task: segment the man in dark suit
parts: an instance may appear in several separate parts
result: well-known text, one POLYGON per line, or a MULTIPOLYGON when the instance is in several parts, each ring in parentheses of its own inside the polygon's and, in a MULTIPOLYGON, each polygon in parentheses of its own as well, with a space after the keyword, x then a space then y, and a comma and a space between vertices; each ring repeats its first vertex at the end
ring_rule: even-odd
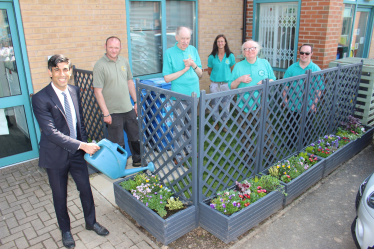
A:
POLYGON ((86 143, 87 139, 79 94, 79 88, 68 84, 69 79, 72 73, 70 60, 62 55, 53 55, 48 62, 48 71, 51 78, 52 82, 32 97, 32 103, 35 116, 41 129, 39 166, 45 168, 48 175, 49 181, 52 191, 53 199, 57 220, 62 233, 62 241, 65 247, 70 248, 75 248, 75 243, 70 230, 70 221, 67 208, 67 192, 68 172, 73 177, 80 195, 87 230, 93 230, 99 235, 105 236, 109 234, 108 230, 96 222, 94 201, 91 190, 86 162, 83 157, 85 153, 94 154, 101 147, 92 143, 86 143))

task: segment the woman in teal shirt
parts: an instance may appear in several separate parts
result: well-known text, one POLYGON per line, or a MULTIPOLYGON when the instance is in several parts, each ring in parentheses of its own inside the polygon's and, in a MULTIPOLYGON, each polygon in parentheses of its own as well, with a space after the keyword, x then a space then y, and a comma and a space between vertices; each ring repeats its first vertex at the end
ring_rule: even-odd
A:
MULTIPOLYGON (((230 51, 228 43, 226 38, 222 33, 215 38, 213 45, 213 49, 211 53, 208 58, 208 73, 210 76, 211 83, 210 88, 210 92, 213 93, 225 91, 229 90, 228 86, 228 82, 231 77, 231 72, 235 64, 235 58, 234 54, 230 51)), ((222 119, 224 120, 228 117, 229 107, 228 98, 224 97, 220 103, 220 105, 223 111, 222 119)), ((215 99, 212 99, 213 116, 213 120, 216 121, 217 117, 219 117, 219 107, 216 103, 215 99)), ((218 122, 214 129, 218 130, 219 128, 218 122)), ((227 128, 223 128, 223 132, 227 132, 227 128)))

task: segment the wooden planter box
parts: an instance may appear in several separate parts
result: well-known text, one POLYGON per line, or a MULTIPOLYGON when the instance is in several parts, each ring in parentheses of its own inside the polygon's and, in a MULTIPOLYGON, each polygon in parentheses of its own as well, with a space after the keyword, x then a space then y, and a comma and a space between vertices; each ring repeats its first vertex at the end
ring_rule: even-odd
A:
POLYGON ((128 179, 123 179, 114 183, 115 202, 120 208, 128 214, 150 233, 160 242, 166 245, 172 242, 192 230, 196 228, 198 224, 197 219, 197 211, 194 205, 178 212, 166 219, 161 218, 157 213, 147 207, 141 202, 132 196, 130 192, 122 188, 119 183, 128 179))
MULTIPOLYGON (((285 191, 287 194, 287 196, 284 196, 283 202, 283 206, 285 206, 291 203, 292 201, 303 193, 313 185, 322 179, 323 174, 325 166, 325 162, 324 158, 317 157, 319 161, 319 162, 314 165, 310 168, 294 179, 291 182, 287 183, 282 182, 282 183, 285 187, 285 191)), ((261 173, 268 175, 268 170, 266 170, 261 173)))
POLYGON ((351 141, 351 142, 340 148, 335 152, 330 155, 329 157, 325 158, 325 168, 323 176, 324 178, 337 168, 341 164, 348 160, 355 155, 354 144, 355 146, 355 141, 351 141))
POLYGON ((199 216, 200 226, 212 234, 226 243, 228 243, 234 240, 239 236, 253 227, 257 225, 262 221, 274 213, 282 208, 283 198, 283 194, 278 191, 274 191, 252 204, 238 212, 231 215, 232 216, 227 216, 214 209, 209 206, 210 202, 210 199, 199 203, 199 216))
POLYGON ((365 148, 372 142, 374 130, 374 127, 365 126, 366 132, 363 136, 353 142, 356 144, 354 146, 355 154, 359 153, 359 152, 365 148))

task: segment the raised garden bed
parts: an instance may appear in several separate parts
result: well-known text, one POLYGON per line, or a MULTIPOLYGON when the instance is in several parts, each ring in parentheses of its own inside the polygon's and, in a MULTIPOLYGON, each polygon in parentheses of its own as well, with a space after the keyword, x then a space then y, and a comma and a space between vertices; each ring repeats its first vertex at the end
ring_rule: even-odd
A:
MULTIPOLYGON (((281 182, 285 187, 285 193, 288 194, 284 196, 283 203, 283 207, 289 204, 295 199, 320 180, 322 179, 323 174, 325 166, 325 159, 318 157, 318 162, 300 175, 294 179, 287 183, 281 182)), ((264 174, 268 174, 268 169, 261 172, 264 174)))
MULTIPOLYGON (((239 190, 233 191, 233 187, 227 190, 217 193, 217 196, 205 200, 199 203, 199 221, 200 226, 212 234, 226 243, 229 243, 248 230, 257 225, 262 221, 277 211, 282 208, 283 198, 283 186, 278 187, 269 193, 263 196, 258 199, 258 195, 262 195, 270 185, 275 186, 271 184, 266 186, 260 185, 252 185, 250 192, 246 194, 239 190), (234 211, 238 206, 238 202, 242 203, 241 207, 238 211, 234 211), (225 215, 226 210, 232 215, 225 215), (237 193, 237 196, 232 197, 233 193, 237 193), (237 202, 236 201, 239 196, 241 201, 237 202), (260 186, 264 186, 263 190, 260 186), (250 200, 251 204, 247 203, 250 200)), ((246 185, 245 189, 249 190, 249 187, 255 182, 245 181, 247 183, 236 183, 236 189, 239 185, 243 186, 246 185)), ((262 180, 251 178, 256 182, 260 182, 262 180)), ((273 177, 265 176, 268 179, 273 177)), ((280 183, 275 177, 274 179, 279 183, 280 183)), ((256 178, 262 176, 255 176, 256 178)))
POLYGON ((127 213, 160 242, 166 245, 172 242, 197 227, 197 214, 196 207, 193 205, 172 215, 166 219, 161 218, 157 213, 145 206, 142 202, 138 200, 128 191, 122 188, 119 184, 123 181, 129 179, 127 178, 114 183, 114 189, 115 201, 119 208, 127 213))

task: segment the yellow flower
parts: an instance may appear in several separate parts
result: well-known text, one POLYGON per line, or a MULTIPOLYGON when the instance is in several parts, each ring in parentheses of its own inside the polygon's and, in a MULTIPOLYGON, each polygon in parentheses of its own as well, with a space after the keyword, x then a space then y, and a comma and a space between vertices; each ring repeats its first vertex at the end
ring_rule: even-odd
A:
POLYGON ((290 168, 290 166, 287 167, 290 168))
POLYGON ((286 172, 283 173, 286 174, 286 172))
POLYGON ((160 185, 160 189, 161 188, 164 186, 160 185))
POLYGON ((279 168, 279 165, 277 165, 277 168, 279 168))
POLYGON ((286 165, 282 165, 283 169, 285 166, 286 165))
POLYGON ((149 181, 150 180, 146 180, 147 184, 149 181))

